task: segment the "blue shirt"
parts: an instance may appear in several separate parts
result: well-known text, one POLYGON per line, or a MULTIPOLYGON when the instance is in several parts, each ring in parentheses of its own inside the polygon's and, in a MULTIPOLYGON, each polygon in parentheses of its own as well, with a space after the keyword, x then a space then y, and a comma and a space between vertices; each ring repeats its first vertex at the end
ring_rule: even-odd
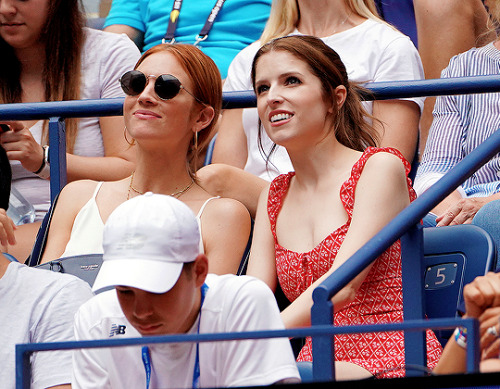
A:
MULTIPOLYGON (((269 15, 271 0, 227 0, 217 17, 207 39, 198 46, 216 62, 223 79, 226 77, 228 66, 237 53, 251 43, 259 39, 269 15)), ((117 24, 123 24, 134 28, 144 33, 144 51, 160 43, 166 32, 170 13, 172 9, 173 0, 113 0, 111 9, 105 23, 104 27, 117 24)), ((177 43, 186 43, 193 44, 196 37, 202 29, 211 11, 215 4, 215 0, 184 0, 180 13, 175 38, 177 43)))
MULTIPOLYGON (((477 94, 448 96, 439 96, 436 101, 433 114, 434 118, 429 134, 421 163, 418 170, 415 184, 416 186, 432 174, 444 174, 460 161, 486 139, 500 128, 500 93, 477 94)), ((500 75, 500 51, 491 43, 481 48, 474 48, 451 59, 449 65, 442 73, 441 78, 483 75, 500 75)), ((468 197, 484 197, 489 196, 500 191, 500 153, 484 165, 461 185, 468 197)))

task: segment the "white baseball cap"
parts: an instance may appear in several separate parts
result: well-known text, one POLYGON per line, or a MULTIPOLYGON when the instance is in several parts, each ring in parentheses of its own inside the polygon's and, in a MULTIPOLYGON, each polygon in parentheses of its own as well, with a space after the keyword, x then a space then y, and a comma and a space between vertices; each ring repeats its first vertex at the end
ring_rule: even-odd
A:
POLYGON ((184 263, 194 261, 199 254, 200 238, 199 228, 195 215, 187 205, 171 196, 156 194, 149 192, 125 202, 118 206, 109 217, 104 227, 103 240, 103 263, 94 283, 93 291, 117 285, 132 287, 154 293, 164 293, 170 290, 176 283, 181 273, 184 263))

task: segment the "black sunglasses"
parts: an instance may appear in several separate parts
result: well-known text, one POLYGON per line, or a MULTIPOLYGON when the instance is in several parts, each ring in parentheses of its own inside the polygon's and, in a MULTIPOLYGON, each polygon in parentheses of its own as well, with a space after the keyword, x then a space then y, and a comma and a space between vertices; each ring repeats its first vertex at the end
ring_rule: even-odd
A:
POLYGON ((131 70, 122 75, 119 81, 124 92, 128 95, 135 96, 143 92, 147 85, 150 78, 156 78, 154 89, 158 97, 163 100, 169 100, 177 96, 181 89, 185 90, 189 94, 198 102, 204 105, 205 104, 185 88, 175 76, 169 74, 165 74, 157 76, 151 75, 147 76, 139 70, 131 70))

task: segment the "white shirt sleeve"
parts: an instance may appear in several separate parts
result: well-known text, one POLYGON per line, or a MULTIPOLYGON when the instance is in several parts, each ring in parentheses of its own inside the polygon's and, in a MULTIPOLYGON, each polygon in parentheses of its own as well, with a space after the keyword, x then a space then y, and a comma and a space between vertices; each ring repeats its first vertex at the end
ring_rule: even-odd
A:
MULTIPOLYGON (((269 385, 282 380, 301 382, 288 338, 275 338, 271 339, 253 340, 234 342, 222 342, 217 357, 223 367, 221 386, 229 387, 239 386, 269 385)), ((237 293, 232 300, 230 307, 224 317, 226 324, 224 332, 235 332, 280 329, 284 328, 275 299, 270 289, 261 281, 255 279, 246 283, 237 293)))
MULTIPOLYGON (((102 78, 100 85, 101 89, 100 93, 102 98, 123 97, 124 93, 121 88, 119 81, 120 77, 126 72, 133 69, 141 55, 136 45, 124 34, 114 34, 111 36, 115 39, 100 39, 100 50, 107 54, 103 58, 99 72, 102 78)), ((103 33, 104 34, 110 34, 112 33, 103 33)))
MULTIPOLYGON (((106 367, 106 357, 110 350, 106 348, 99 349, 95 348, 88 349, 77 349, 73 350, 73 369, 72 388, 100 389, 111 388, 109 377, 106 367)), ((92 301, 82 306, 75 316, 74 329, 75 339, 79 341, 101 339, 107 339, 100 332, 99 327, 93 322, 92 305, 92 301)))
MULTIPOLYGON (((59 290, 48 302, 45 307, 43 315, 32 332, 32 336, 31 343, 69 341, 74 340, 73 329, 73 322, 74 314, 80 306, 93 295, 88 284, 81 280, 75 278, 59 290)), ((32 355, 32 389, 43 388, 70 383, 71 377, 71 351, 61 351, 39 352, 32 355)))
POLYGON ((251 66, 255 55, 260 47, 259 41, 253 43, 238 53, 231 63, 228 69, 228 73, 223 86, 223 92, 234 91, 244 91, 253 89, 251 81, 251 66))
MULTIPOLYGON (((401 35, 401 37, 394 39, 385 47, 383 52, 379 57, 380 61, 377 66, 375 76, 373 82, 380 82, 392 80, 404 81, 402 80, 419 80, 425 78, 423 68, 420 57, 416 48, 408 37, 401 35)), ((402 99, 415 102, 419 107, 422 113, 425 97, 419 97, 417 98, 408 98, 402 99)))

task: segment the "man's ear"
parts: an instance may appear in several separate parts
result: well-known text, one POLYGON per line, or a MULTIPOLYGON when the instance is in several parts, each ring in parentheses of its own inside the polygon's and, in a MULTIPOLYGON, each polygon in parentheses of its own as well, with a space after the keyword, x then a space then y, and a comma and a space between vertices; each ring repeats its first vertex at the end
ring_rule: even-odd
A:
POLYGON ((209 126, 212 121, 214 120, 215 112, 212 106, 206 106, 197 114, 197 118, 193 127, 193 132, 198 132, 209 126))
POLYGON ((208 273, 208 259, 206 255, 204 254, 200 254, 196 257, 193 272, 193 276, 195 277, 196 285, 197 287, 201 287, 205 281, 206 277, 208 273))

